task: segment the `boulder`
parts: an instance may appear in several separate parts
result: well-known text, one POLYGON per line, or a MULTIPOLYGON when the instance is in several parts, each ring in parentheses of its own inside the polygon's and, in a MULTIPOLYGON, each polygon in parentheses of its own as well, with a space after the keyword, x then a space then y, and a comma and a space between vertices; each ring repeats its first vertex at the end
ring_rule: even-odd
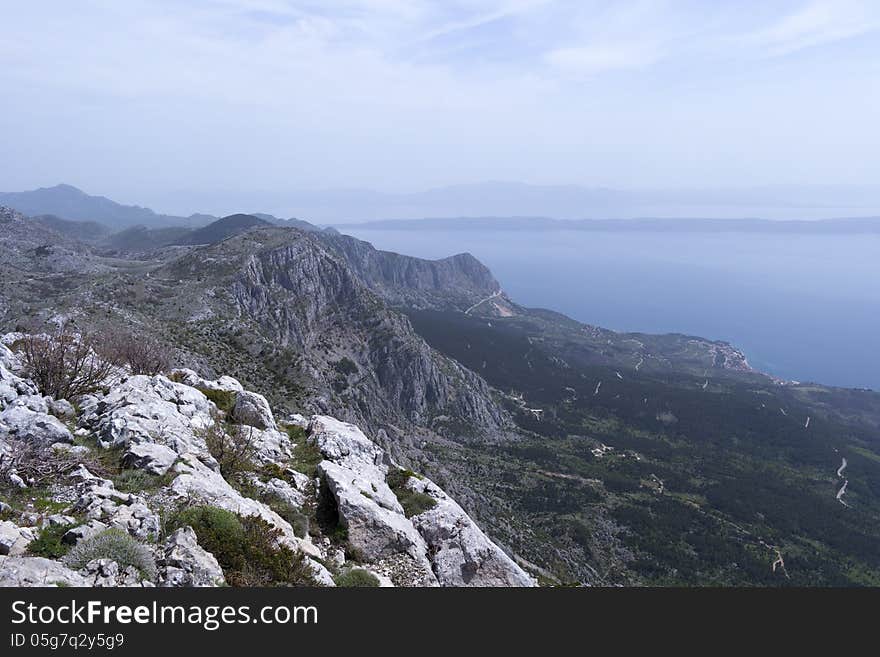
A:
POLYGON ((160 586, 171 587, 209 587, 224 586, 226 582, 222 569, 214 556, 199 546, 194 532, 191 527, 184 527, 175 531, 164 543, 161 556, 158 560, 160 586))
POLYGON ((43 444, 48 446, 54 443, 73 443, 73 436, 66 426, 56 418, 45 413, 34 411, 24 405, 19 405, 20 398, 0 413, 0 422, 6 426, 8 434, 17 438, 43 444))
POLYGON ((156 475, 164 475, 177 460, 178 454, 170 448, 164 445, 153 443, 132 443, 122 457, 123 466, 130 468, 141 469, 156 475))
POLYGON ((24 554, 27 550, 28 544, 36 537, 33 529, 24 527, 20 527, 11 521, 0 521, 0 555, 7 556, 18 556, 24 554))
POLYGON ((98 520, 92 519, 85 523, 67 531, 62 537, 62 542, 66 544, 73 545, 80 541, 88 539, 108 529, 108 525, 98 520))
POLYGON ((52 399, 50 396, 45 398, 48 408, 48 412, 56 417, 63 419, 73 419, 76 415, 76 411, 74 407, 71 403, 64 399, 58 400, 52 399))
POLYGON ((240 392, 244 390, 242 384, 236 379, 230 376, 221 376, 219 379, 213 380, 204 379, 191 369, 185 368, 178 368, 171 371, 171 377, 181 383, 195 388, 219 391, 234 392, 240 392))
POLYGON ((86 587, 91 585, 81 574, 69 569, 60 562, 40 557, 0 557, 0 587, 86 587))
POLYGON ((275 420, 268 402, 265 397, 257 393, 248 391, 241 391, 236 395, 236 399, 232 414, 234 421, 238 423, 248 425, 260 429, 276 429, 275 420))

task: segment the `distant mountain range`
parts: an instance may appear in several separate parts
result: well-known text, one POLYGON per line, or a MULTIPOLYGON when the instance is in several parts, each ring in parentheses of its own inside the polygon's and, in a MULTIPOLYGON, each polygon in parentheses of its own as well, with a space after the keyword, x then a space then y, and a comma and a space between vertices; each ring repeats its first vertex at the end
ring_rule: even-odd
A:
POLYGON ((880 213, 880 187, 810 186, 769 187, 729 190, 633 191, 573 186, 537 186, 518 183, 483 183, 439 188, 414 193, 394 194, 363 190, 296 191, 255 195, 232 191, 168 202, 204 210, 185 216, 158 213, 146 207, 121 204, 102 196, 93 196, 67 184, 29 191, 0 193, 0 203, 29 216, 49 216, 57 220, 89 222, 92 240, 103 232, 98 224, 106 226, 109 234, 140 226, 152 229, 180 228, 199 229, 241 207, 279 208, 277 214, 307 217, 308 221, 259 212, 246 213, 272 224, 315 230, 317 223, 339 227, 460 230, 465 228, 614 230, 721 231, 876 232, 880 213), (857 217, 849 219, 834 219, 830 217, 857 217))
MULTIPOLYGON (((11 207, 26 215, 33 217, 47 217, 61 233, 66 229, 59 221, 78 222, 88 222, 90 236, 94 238, 138 226, 149 228, 185 227, 193 229, 203 227, 218 220, 218 216, 202 213, 196 213, 186 216, 161 214, 142 206, 120 204, 106 197, 90 195, 71 185, 60 184, 52 187, 20 192, 0 192, 0 205, 11 207)), ((304 228, 314 228, 311 224, 295 219, 282 219, 263 213, 253 213, 251 215, 269 223, 304 228)), ((72 227, 78 232, 77 238, 82 239, 85 226, 72 227)))
POLYGON ((665 190, 617 189, 571 185, 533 185, 515 182, 481 182, 402 193, 391 193, 360 189, 289 190, 253 192, 227 188, 213 192, 186 192, 170 193, 154 199, 155 204, 165 207, 225 214, 235 210, 259 207, 280 216, 300 216, 314 223, 329 224, 395 219, 412 219, 428 217, 550 217, 558 219, 627 219, 639 217, 709 217, 723 219, 757 217, 778 220, 800 219, 804 220, 880 215, 880 186, 828 185, 790 185, 718 189, 689 188, 665 190))

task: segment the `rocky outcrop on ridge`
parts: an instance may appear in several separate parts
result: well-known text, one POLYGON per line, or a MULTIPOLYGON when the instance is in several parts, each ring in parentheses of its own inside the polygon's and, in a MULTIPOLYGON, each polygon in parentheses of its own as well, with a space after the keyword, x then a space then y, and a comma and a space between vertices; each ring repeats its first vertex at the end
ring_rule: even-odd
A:
MULTIPOLYGON (((71 403, 41 396, 16 353, 2 343, 0 353, 0 586, 220 586, 228 581, 222 562, 201 543, 202 535, 186 524, 166 532, 167 520, 195 508, 213 508, 239 518, 257 518, 293 558, 300 559, 311 584, 331 586, 351 569, 365 570, 379 586, 531 586, 534 580, 478 529, 464 511, 431 481, 410 475, 406 491, 391 488, 389 476, 404 471, 357 427, 325 415, 277 421, 266 399, 228 376, 210 381, 187 369, 154 376, 118 373, 101 388, 71 403), (34 465, 9 458, 14 446, 39 450, 42 468, 56 467, 49 481, 34 475, 34 465), (231 475, 227 456, 217 449, 218 442, 246 447, 247 466, 231 475), (423 508, 411 514, 397 495, 423 494, 423 508), (93 547, 120 541, 128 547, 116 554, 93 547), (32 416, 51 418, 39 423, 32 416)), ((16 336, 5 336, 0 342, 14 344, 16 336)))

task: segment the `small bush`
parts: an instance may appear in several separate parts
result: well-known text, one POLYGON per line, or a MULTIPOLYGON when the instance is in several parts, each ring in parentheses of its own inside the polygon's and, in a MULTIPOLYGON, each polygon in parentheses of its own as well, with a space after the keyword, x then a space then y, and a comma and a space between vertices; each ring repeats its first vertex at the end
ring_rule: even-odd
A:
POLYGON ((214 423, 203 431, 203 436, 210 454, 216 459, 220 467, 221 473, 227 480, 241 482, 243 474, 255 471, 257 467, 254 461, 256 454, 256 447, 253 443, 254 433, 251 428, 244 428, 239 425, 230 425, 224 426, 216 417, 214 423))
POLYGON ((433 497, 424 493, 412 491, 405 485, 411 477, 419 478, 416 474, 409 470, 401 469, 392 469, 386 477, 386 482, 395 494, 404 510, 406 517, 409 518, 422 513, 435 507, 437 503, 433 497))
POLYGON ((344 357, 333 364, 334 370, 339 374, 343 376, 353 375, 359 371, 357 365, 349 357, 344 357))
POLYGON ((108 559, 117 562, 121 569, 130 566, 135 568, 144 580, 155 581, 157 577, 157 571, 154 556, 149 548, 132 537, 126 532, 117 528, 111 528, 92 537, 78 542, 67 554, 63 559, 64 564, 75 571, 83 568, 91 561, 97 559, 108 559))
POLYGON ((123 471, 113 479, 116 489, 122 492, 135 493, 146 491, 154 491, 166 485, 170 484, 175 475, 172 470, 161 476, 153 474, 144 470, 136 469, 128 469, 123 471))
POLYGON ((198 388, 206 397, 216 405, 219 410, 228 415, 232 413, 237 399, 237 393, 234 391, 220 390, 216 390, 205 388, 198 388))
POLYGON ((133 374, 153 376, 169 369, 170 365, 168 350, 156 341, 149 337, 128 332, 107 332, 102 338, 98 351, 103 358, 115 364, 128 367, 133 374))
POLYGON ((279 530, 257 516, 240 516, 216 507, 202 506, 183 510, 172 519, 170 530, 189 524, 195 532, 200 545, 215 556, 222 567, 228 583, 234 587, 316 585, 303 555, 285 546, 278 546, 279 530))
POLYGON ((96 354, 98 343, 93 337, 86 335, 78 336, 65 326, 52 335, 29 335, 17 341, 14 346, 22 354, 25 367, 25 374, 35 382, 42 393, 58 399, 76 400, 84 395, 92 393, 101 388, 112 372, 113 364, 100 358, 96 354))
POLYGON ((334 577, 334 581, 338 587, 379 587, 381 582, 371 573, 365 570, 358 568, 353 568, 344 571, 334 577))
POLYGON ((323 455, 317 445, 310 441, 302 440, 292 449, 292 457, 288 464, 291 468, 312 478, 317 477, 317 467, 324 459, 323 455))
POLYGON ((43 528, 40 532, 37 538, 30 542, 27 547, 28 550, 31 554, 52 559, 59 559, 68 553, 70 546, 62 542, 62 536, 72 527, 59 525, 50 525, 43 528))

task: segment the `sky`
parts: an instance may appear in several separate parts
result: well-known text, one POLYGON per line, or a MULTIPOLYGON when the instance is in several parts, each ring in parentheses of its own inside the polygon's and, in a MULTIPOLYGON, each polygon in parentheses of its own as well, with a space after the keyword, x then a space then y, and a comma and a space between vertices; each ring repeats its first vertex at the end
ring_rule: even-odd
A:
POLYGON ((633 189, 721 188, 760 185, 837 184, 870 185, 880 180, 880 4, 874 0, 677 1, 409 0, 31 0, 4 3, 0 52, 0 83, 4 92, 0 117, 0 192, 66 183, 122 201, 162 206, 163 199, 213 191, 355 188, 400 192, 488 180, 633 189))

